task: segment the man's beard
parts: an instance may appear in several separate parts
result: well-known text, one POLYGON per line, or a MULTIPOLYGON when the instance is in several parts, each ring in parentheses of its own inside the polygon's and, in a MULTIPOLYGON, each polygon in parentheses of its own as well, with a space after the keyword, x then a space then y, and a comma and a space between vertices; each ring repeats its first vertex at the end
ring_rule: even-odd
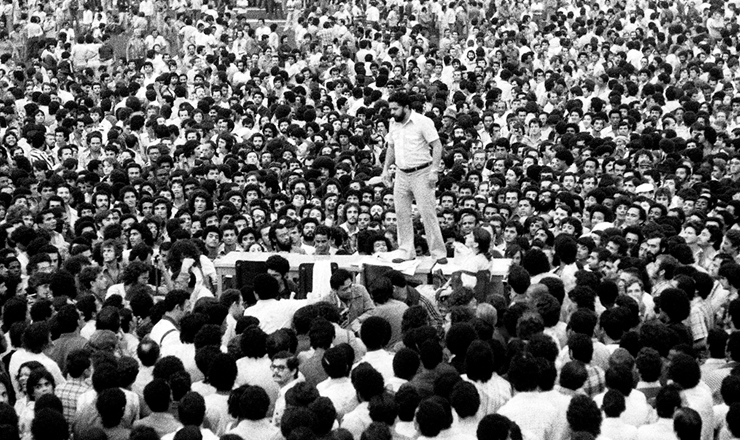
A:
POLYGON ((276 244, 277 244, 277 248, 281 251, 288 252, 292 250, 292 243, 293 242, 289 241, 286 243, 282 243, 279 241, 277 241, 276 244))
POLYGON ((303 239, 307 241, 313 241, 315 236, 315 233, 311 232, 307 232, 303 234, 303 239))
POLYGON ((394 113, 393 117, 396 122, 401 122, 406 118, 406 114, 407 115, 405 110, 402 110, 402 114, 400 115, 395 115, 394 113))

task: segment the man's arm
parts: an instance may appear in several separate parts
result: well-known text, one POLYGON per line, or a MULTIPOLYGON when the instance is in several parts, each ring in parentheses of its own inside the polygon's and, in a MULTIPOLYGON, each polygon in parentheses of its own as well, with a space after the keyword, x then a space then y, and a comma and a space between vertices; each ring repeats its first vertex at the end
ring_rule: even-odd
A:
POLYGON ((432 169, 434 172, 438 172, 440 167, 443 148, 441 141, 438 139, 430 143, 430 146, 432 150, 432 169))
MULTIPOLYGON (((395 163, 395 154, 394 145, 392 142, 388 142, 387 144, 385 161, 382 174, 382 179, 386 186, 390 188, 392 183, 391 180, 389 168, 395 163)), ((441 143, 440 148, 438 160, 437 164, 439 164, 439 159, 441 159, 441 143)))

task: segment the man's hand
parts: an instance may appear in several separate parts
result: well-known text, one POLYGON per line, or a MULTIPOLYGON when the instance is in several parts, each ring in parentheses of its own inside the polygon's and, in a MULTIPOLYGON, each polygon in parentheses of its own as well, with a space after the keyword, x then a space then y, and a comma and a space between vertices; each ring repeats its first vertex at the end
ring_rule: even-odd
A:
POLYGON ((436 186, 438 179, 438 171, 434 170, 431 170, 429 174, 429 184, 430 188, 434 189, 436 186))
POLYGON ((381 178, 383 183, 387 188, 391 188, 392 186, 392 179, 390 173, 386 171, 385 171, 381 174, 381 178))

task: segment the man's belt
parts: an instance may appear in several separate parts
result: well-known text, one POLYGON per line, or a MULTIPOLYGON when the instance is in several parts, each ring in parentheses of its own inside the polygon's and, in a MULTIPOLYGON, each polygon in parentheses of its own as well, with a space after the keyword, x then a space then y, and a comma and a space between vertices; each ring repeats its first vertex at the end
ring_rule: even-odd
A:
POLYGON ((428 162, 428 163, 414 167, 410 168, 403 169, 401 168, 397 168, 401 171, 406 174, 415 172, 426 168, 432 165, 432 162, 428 162))

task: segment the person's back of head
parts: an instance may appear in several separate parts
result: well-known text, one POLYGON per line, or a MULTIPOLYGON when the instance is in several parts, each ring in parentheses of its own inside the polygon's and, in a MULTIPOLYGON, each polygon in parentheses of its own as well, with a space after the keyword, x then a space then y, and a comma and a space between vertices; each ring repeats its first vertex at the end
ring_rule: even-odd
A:
POLYGON ((31 425, 31 433, 34 440, 65 440, 69 439, 69 426, 63 415, 57 411, 49 408, 38 411, 34 414, 34 418, 31 425))
POLYGON ((442 431, 452 423, 450 419, 448 424, 448 418, 451 419, 451 414, 448 416, 445 404, 449 405, 446 400, 438 396, 436 396, 423 400, 419 405, 416 416, 416 422, 421 435, 427 437, 436 437, 442 431))
POLYGON ((416 410, 421 400, 421 399, 417 390, 412 384, 407 383, 402 385, 396 393, 394 397, 398 406, 398 417, 401 422, 409 422, 413 421, 416 410))
POLYGON ((238 373, 236 362, 232 356, 221 352, 220 354, 216 355, 210 365, 207 375, 208 383, 219 391, 226 392, 232 389, 238 373))
POLYGON ((336 346, 328 349, 324 354, 322 358, 322 366, 329 377, 333 379, 336 379, 348 376, 351 368, 351 364, 347 358, 345 350, 342 347, 336 346))
POLYGON ((618 391, 614 390, 608 390, 604 396, 602 405, 602 409, 606 417, 611 418, 618 418, 624 412, 626 408, 625 399, 624 395, 618 391))
POLYGON ((71 378, 76 379, 80 378, 91 366, 90 352, 85 349, 76 349, 71 351, 67 357, 66 362, 67 373, 71 378))
POLYGON ((368 410, 372 421, 384 423, 389 426, 394 426, 398 413, 398 405, 393 396, 389 393, 385 392, 373 397, 369 403, 368 410))
POLYGON ((254 279, 254 292, 260 300, 268 300, 277 298, 279 291, 279 285, 277 280, 268 274, 259 274, 254 279))
POLYGON ((528 353, 522 353, 512 359, 509 371, 509 379, 514 389, 519 392, 526 392, 533 391, 537 389, 539 370, 536 359, 528 353))
POLYGON ((677 409, 673 417, 673 423, 674 431, 679 440, 699 440, 702 436, 702 420, 698 412, 693 409, 686 407, 682 407, 677 409))
POLYGON ((570 361, 564 365, 560 372, 559 385, 564 388, 570 390, 575 391, 582 388, 588 378, 588 373, 583 363, 579 361, 570 361))
POLYGON ((475 385, 467 381, 461 381, 454 386, 450 395, 450 404, 460 418, 463 419, 473 417, 476 415, 480 406, 480 395, 475 385))
POLYGON ((171 389, 169 384, 165 380, 159 379, 155 379, 147 384, 144 389, 144 399, 147 405, 152 412, 158 412, 160 413, 168 411, 171 403, 171 389))
POLYGON ((382 393, 384 390, 384 382, 383 377, 380 373, 367 363, 361 363, 352 371, 351 380, 359 398, 364 402, 369 402, 371 398, 382 393))
POLYGON ((672 418, 676 410, 682 406, 682 398, 680 392, 680 388, 674 384, 670 384, 660 389, 656 397, 655 404, 656 412, 659 418, 672 418))
MULTIPOLYGON (((243 419, 256 421, 264 419, 267 415, 268 410, 270 403, 269 397, 264 389, 258 386, 248 386, 241 387, 242 391, 238 398, 237 407, 238 418, 243 419)), ((232 397, 236 394, 232 393, 232 397)))
POLYGON ((583 395, 576 395, 571 400, 566 413, 566 417, 572 432, 584 431, 589 433, 595 437, 598 437, 601 431, 602 415, 601 411, 592 399, 583 395))
POLYGON ((369 351, 376 351, 381 349, 387 345, 392 335, 392 329, 389 322, 384 318, 376 316, 371 316, 362 323, 360 334, 361 339, 369 351))
POLYGON ((325 350, 330 348, 335 337, 336 331, 333 325, 327 320, 323 318, 316 318, 312 323, 309 332, 309 336, 311 347, 315 349, 323 349, 325 350))
POLYGON ((396 377, 406 380, 411 380, 418 371, 420 363, 419 355, 415 351, 404 347, 395 354, 393 360, 393 370, 396 377))
POLYGON ((687 354, 679 353, 672 358, 668 371, 668 378, 672 380, 686 390, 691 389, 697 386, 701 379, 701 370, 696 360, 687 354))
POLYGON ((160 348, 158 344, 149 338, 147 337, 139 343, 136 352, 139 360, 144 367, 151 367, 155 365, 160 356, 160 348))
POLYGON ((479 422, 476 434, 477 440, 522 440, 522 434, 518 425, 505 416, 498 414, 488 414, 479 422))
MULTIPOLYGON (((103 427, 107 429, 116 427, 120 424, 125 412, 126 400, 124 392, 118 388, 109 388, 98 394, 96 402, 96 408, 100 416, 103 427)), ((169 393, 169 386, 166 391, 169 393)), ((170 399, 168 393, 167 399, 170 399)))
POLYGON ((593 342, 590 337, 580 333, 572 333, 568 338, 568 346, 572 359, 582 362, 585 364, 590 364, 593 356, 593 342))
POLYGON ((180 399, 177 407, 179 420, 184 425, 189 425, 200 426, 203 422, 205 416, 206 408, 205 400, 201 394, 192 391, 187 393, 180 399))

